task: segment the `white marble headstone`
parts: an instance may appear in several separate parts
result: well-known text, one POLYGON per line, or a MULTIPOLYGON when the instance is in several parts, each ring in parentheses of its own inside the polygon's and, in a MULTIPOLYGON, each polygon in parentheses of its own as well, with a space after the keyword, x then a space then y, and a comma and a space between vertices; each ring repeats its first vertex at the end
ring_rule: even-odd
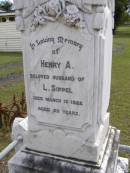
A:
POLYGON ((14 0, 16 11, 16 20, 17 28, 22 31, 23 40, 24 68, 26 91, 28 112, 29 118, 28 122, 29 128, 29 132, 27 142, 27 147, 34 150, 77 159, 88 161, 98 162, 103 152, 107 140, 107 136, 109 132, 109 115, 107 111, 109 103, 110 92, 111 74, 112 42, 112 34, 114 6, 114 0, 54 0, 14 0))

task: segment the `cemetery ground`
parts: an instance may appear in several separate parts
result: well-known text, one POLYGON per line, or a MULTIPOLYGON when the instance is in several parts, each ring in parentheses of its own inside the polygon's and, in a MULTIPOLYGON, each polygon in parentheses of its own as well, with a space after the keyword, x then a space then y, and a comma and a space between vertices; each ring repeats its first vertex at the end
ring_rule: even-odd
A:
MULTIPOLYGON (((114 39, 113 58, 112 80, 111 97, 110 105, 109 110, 111 113, 111 124, 121 130, 121 142, 119 143, 123 144, 130 145, 130 27, 120 27, 114 39)), ((0 102, 4 103, 5 104, 9 104, 12 100, 12 98, 14 94, 19 97, 24 89, 23 76, 22 59, 22 55, 19 53, 0 53, 0 102)), ((10 135, 9 130, 5 129, 0 129, 0 150, 2 150, 10 141, 10 135)), ((129 157, 130 160, 130 154, 126 152, 125 156, 123 153, 123 156, 129 157)))
MULTIPOLYGON (((121 144, 125 144, 130 146, 130 27, 120 27, 117 32, 116 36, 114 38, 113 58, 112 74, 112 78, 111 93, 110 107, 109 109, 111 114, 110 117, 111 121, 111 125, 115 126, 116 127, 121 130, 121 136, 120 142, 121 144)), ((130 158, 130 153, 128 153, 124 156, 130 158)))
MULTIPOLYGON (((2 103, 5 105, 11 104, 13 97, 14 93, 18 98, 21 94, 23 90, 24 92, 23 74, 23 70, 22 57, 21 53, 0 53, 0 103, 2 103)), ((10 137, 10 130, 8 129, 0 129, 0 151, 6 146, 11 142, 10 137)), ((6 168, 7 162, 5 161, 7 158, 2 162, 0 162, 0 173, 6 173, 6 168)))

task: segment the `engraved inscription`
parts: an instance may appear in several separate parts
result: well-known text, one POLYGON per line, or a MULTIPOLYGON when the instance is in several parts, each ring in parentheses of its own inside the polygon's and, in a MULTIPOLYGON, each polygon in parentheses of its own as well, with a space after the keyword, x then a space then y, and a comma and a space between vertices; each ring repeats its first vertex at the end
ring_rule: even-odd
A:
POLYGON ((54 124, 60 126, 65 126, 68 128, 81 128, 85 124, 89 124, 91 120, 91 114, 86 116, 86 112, 88 112, 89 106, 88 92, 89 88, 89 80, 88 82, 89 75, 88 71, 89 67, 90 49, 89 47, 91 42, 87 42, 92 38, 88 35, 88 40, 83 38, 81 40, 82 34, 79 37, 77 30, 75 30, 76 33, 72 35, 71 31, 66 27, 68 31, 70 31, 69 35, 63 34, 64 33, 59 34, 59 32, 55 30, 55 34, 49 34, 48 30, 49 26, 44 28, 44 33, 37 34, 35 37, 31 38, 31 34, 28 44, 29 51, 31 52, 29 62, 31 62, 28 72, 28 82, 30 93, 30 99, 31 107, 30 111, 32 115, 36 117, 37 121, 41 123, 54 124), (77 35, 77 37, 74 36, 77 35))

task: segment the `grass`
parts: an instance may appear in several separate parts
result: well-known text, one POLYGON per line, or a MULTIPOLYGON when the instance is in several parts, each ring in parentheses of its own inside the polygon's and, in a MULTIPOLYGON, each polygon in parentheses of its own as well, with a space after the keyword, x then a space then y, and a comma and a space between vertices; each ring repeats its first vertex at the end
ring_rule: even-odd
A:
MULTIPOLYGON (((116 36, 114 38, 114 48, 117 47, 117 48, 122 47, 118 52, 113 54, 113 58, 112 77, 111 96, 110 104, 111 120, 111 124, 121 130, 121 134, 120 143, 123 144, 130 145, 130 27, 120 27, 117 32, 116 36)), ((126 154, 125 156, 130 158, 130 154, 126 154)))
MULTIPOLYGON (((111 96, 110 105, 109 109, 111 113, 111 124, 121 130, 121 139, 120 143, 123 144, 130 145, 130 27, 120 27, 117 32, 116 36, 114 38, 114 49, 113 60, 112 75, 111 96)), ((20 81, 13 81, 9 82, 8 82, 4 84, 0 85, 0 102, 3 102, 8 103, 11 101, 13 94, 20 95, 23 90, 24 90, 24 86, 23 81, 19 80, 20 81)), ((22 61, 22 57, 20 53, 0 53, 0 68, 2 64, 3 65, 14 64, 18 64, 22 61)), ((9 135, 7 130, 0 130, 0 150, 6 146, 9 141, 9 135)), ((11 73, 22 73, 22 71, 21 67, 17 66, 17 68, 15 65, 15 68, 7 68, 6 70, 0 71, 0 75, 5 76, 6 76, 11 73)), ((130 158, 130 154, 125 154, 125 156, 130 158)))
MULTIPOLYGON (((0 53, 0 78, 4 78, 6 79, 10 77, 12 77, 16 75, 19 75, 23 73, 22 61, 22 57, 21 53, 0 53)), ((10 103, 11 99, 12 99, 14 94, 17 96, 19 96, 24 90, 24 85, 23 80, 16 80, 12 78, 12 79, 5 83, 0 81, 0 102, 5 103, 10 103)))
MULTIPOLYGON (((8 77, 12 75, 18 75, 23 73, 22 62, 22 54, 20 53, 0 53, 0 79, 4 78, 6 79, 8 77)), ((8 104, 12 102, 13 96, 15 93, 16 97, 22 96, 21 95, 22 91, 24 91, 24 84, 23 80, 19 79, 16 80, 12 78, 11 80, 4 82, 3 82, 0 80, 0 103, 8 104)), ((0 152, 10 141, 10 135, 9 130, 5 129, 0 129, 0 152)))
POLYGON ((10 136, 8 132, 10 131, 3 129, 1 130, 0 131, 0 150, 4 148, 8 143, 9 145, 10 140, 10 136))
POLYGON ((11 64, 16 64, 20 62, 22 62, 22 54, 20 53, 0 53, 0 65, 11 64))
POLYGON ((16 98, 21 97, 21 95, 24 90, 24 86, 23 81, 13 81, 15 82, 10 82, 1 86, 0 87, 0 102, 8 104, 12 101, 14 94, 16 95, 16 98))

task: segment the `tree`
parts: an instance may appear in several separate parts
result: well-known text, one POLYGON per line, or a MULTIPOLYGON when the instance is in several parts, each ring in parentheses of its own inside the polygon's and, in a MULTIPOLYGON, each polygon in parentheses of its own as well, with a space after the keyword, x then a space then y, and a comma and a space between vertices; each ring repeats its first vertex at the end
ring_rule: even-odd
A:
POLYGON ((127 13, 126 10, 127 12, 129 0, 115 0, 115 29, 121 24, 125 22, 126 18, 127 14, 126 16, 127 13))
POLYGON ((3 10, 10 11, 11 9, 13 4, 8 0, 4 1, 4 0, 0 2, 0 8, 5 9, 3 10))

